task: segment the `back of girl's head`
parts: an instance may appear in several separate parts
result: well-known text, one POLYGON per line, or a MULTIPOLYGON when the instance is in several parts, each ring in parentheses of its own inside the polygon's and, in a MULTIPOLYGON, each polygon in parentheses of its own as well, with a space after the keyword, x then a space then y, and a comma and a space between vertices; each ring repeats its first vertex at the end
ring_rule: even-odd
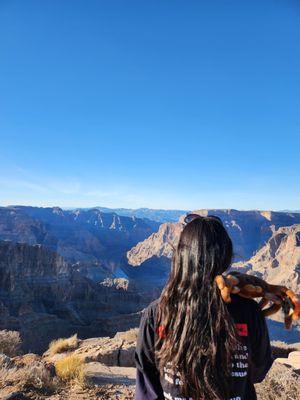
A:
POLYGON ((213 283, 215 276, 220 274, 229 268, 232 260, 232 243, 228 234, 221 221, 215 217, 200 217, 194 219, 185 226, 181 234, 172 265, 172 276, 177 278, 179 282, 185 285, 188 290, 189 286, 191 290, 194 284, 202 284, 204 279, 207 283, 213 283))
POLYGON ((207 400, 214 399, 224 399, 230 393, 229 382, 231 356, 237 343, 234 325, 226 306, 222 300, 214 280, 217 275, 221 274, 229 268, 232 258, 232 242, 220 219, 213 217, 195 217, 191 222, 187 223, 182 232, 173 258, 172 267, 169 279, 161 295, 159 305, 158 322, 163 328, 165 333, 164 338, 158 338, 157 345, 157 353, 161 371, 168 363, 180 373, 183 395, 191 397, 195 400, 203 398, 207 400))

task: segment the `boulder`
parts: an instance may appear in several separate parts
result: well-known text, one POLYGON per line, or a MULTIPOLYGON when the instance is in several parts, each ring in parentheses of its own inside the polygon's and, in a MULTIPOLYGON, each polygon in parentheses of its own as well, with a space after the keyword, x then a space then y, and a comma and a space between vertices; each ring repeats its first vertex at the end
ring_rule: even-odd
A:
POLYGON ((129 367, 110 367, 105 365, 98 362, 90 362, 85 367, 86 378, 89 384, 94 385, 114 384, 115 385, 133 385, 135 382, 135 368, 129 367))
POLYGON ((300 372, 300 351, 292 351, 288 356, 287 358, 277 358, 275 361, 278 363, 284 364, 291 367, 295 370, 300 372))

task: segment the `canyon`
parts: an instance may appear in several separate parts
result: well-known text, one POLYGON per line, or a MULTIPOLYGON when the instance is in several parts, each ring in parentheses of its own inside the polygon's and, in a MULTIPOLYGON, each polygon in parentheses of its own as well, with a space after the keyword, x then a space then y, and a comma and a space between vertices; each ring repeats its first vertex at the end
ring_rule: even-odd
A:
POLYGON ((138 324, 139 318, 139 311, 146 305, 145 300, 128 284, 124 285, 123 278, 108 279, 99 284, 85 277, 61 256, 40 245, 31 245, 6 241, 0 241, 0 329, 16 330, 21 333, 24 351, 40 352, 45 350, 52 339, 66 336, 76 333, 81 337, 113 335, 120 330, 129 328, 138 324))
POLYGON ((257 251, 250 259, 244 262, 238 262, 233 264, 232 268, 241 272, 248 272, 274 284, 287 286, 296 292, 298 292, 300 287, 300 224, 296 224, 291 226, 278 228, 279 229, 273 231, 273 233, 264 246, 257 251))
MULTIPOLYGON (((172 255, 183 226, 183 216, 176 222, 172 222, 173 214, 170 221, 162 223, 132 216, 122 216, 97 209, 64 210, 57 207, 49 208, 17 206, 0 207, 0 329, 19 330, 22 335, 24 351, 43 352, 51 339, 76 333, 82 338, 110 336, 138 325, 141 310, 152 300, 158 296, 169 274, 172 255)), ((286 284, 299 293, 300 255, 299 250, 300 214, 287 212, 224 210, 197 210, 200 215, 216 215, 220 217, 233 240, 235 255, 234 269, 255 274, 272 283, 286 284)), ((279 339, 292 343, 299 340, 299 326, 295 326, 291 332, 284 332, 279 319, 268 322, 274 339, 279 339)))
MULTIPOLYGON (((246 263, 259 251, 266 245, 273 248, 284 235, 281 233, 275 233, 279 228, 291 233, 289 234, 290 239, 287 244, 291 251, 298 247, 299 240, 296 232, 297 228, 289 229, 295 225, 300 224, 300 214, 296 213, 261 211, 216 210, 215 210, 200 210, 193 212, 203 216, 216 215, 221 219, 229 234, 232 239, 234 247, 234 265, 239 265, 236 263, 246 263)), ((143 284, 142 279, 143 274, 149 276, 149 269, 157 268, 165 271, 165 274, 160 274, 161 278, 161 284, 164 284, 172 256, 174 249, 177 244, 180 233, 183 228, 183 216, 177 223, 165 223, 160 226, 157 232, 152 233, 149 237, 132 248, 127 253, 128 264, 140 271, 134 275, 141 285, 143 284)), ((288 256, 276 260, 281 263, 281 268, 285 270, 288 274, 295 273, 298 277, 298 271, 297 266, 299 262, 298 255, 297 250, 291 262, 293 264, 287 269, 285 266, 288 256)), ((273 279, 272 275, 264 274, 263 277, 273 279)), ((265 269, 269 270, 271 265, 267 261, 265 269)), ((157 285, 157 280, 154 272, 153 282, 157 285)), ((282 247, 276 249, 280 252, 284 250, 282 247)))
POLYGON ((15 242, 26 243, 30 245, 41 244, 50 250, 58 253, 71 263, 77 263, 78 267, 83 267, 83 271, 90 275, 97 274, 102 278, 111 272, 115 275, 122 275, 122 265, 127 251, 138 242, 144 240, 159 227, 159 223, 134 217, 125 217, 110 213, 103 213, 97 209, 81 210, 64 210, 58 207, 47 208, 20 206, 12 206, 10 207, 0 207, 0 240, 8 240, 15 242))

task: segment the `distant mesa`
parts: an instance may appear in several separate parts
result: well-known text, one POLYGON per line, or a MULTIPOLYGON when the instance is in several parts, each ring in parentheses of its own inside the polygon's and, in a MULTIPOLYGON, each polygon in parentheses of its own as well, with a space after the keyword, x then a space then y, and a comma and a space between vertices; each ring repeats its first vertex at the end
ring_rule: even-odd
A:
POLYGON ((138 218, 147 219, 161 223, 170 222, 177 222, 181 215, 185 214, 189 211, 185 210, 171 210, 157 209, 141 208, 135 209, 117 208, 95 207, 100 211, 108 213, 115 213, 121 216, 129 216, 127 217, 133 216, 138 218))

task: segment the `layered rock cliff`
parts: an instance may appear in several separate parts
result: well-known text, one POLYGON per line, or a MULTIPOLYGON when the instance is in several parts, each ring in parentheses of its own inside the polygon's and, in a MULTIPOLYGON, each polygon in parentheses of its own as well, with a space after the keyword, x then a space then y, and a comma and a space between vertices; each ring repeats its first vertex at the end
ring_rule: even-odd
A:
MULTIPOLYGON (((215 215, 221 218, 233 241, 234 245, 235 261, 247 260, 267 242, 272 236, 274 231, 280 227, 287 226, 287 227, 300 222, 300 214, 296 213, 261 211, 214 210, 198 210, 194 212, 204 216, 211 215, 215 215)), ((151 280, 153 280, 153 285, 164 284, 170 265, 170 260, 173 253, 173 249, 176 245, 181 231, 183 227, 183 217, 179 222, 162 224, 157 232, 151 235, 146 239, 135 246, 127 252, 128 264, 135 268, 127 269, 127 274, 137 280, 142 284, 150 285, 151 280), (157 270, 164 272, 160 274, 160 282, 157 276, 157 270)))
MULTIPOLYGON (((64 211, 58 208, 0 207, 0 238, 12 241, 0 243, 0 329, 16 329, 22 332, 26 349, 38 351, 45 348, 50 340, 58 336, 65 336, 77 332, 82 337, 108 335, 137 325, 139 317, 137 312, 158 295, 169 273, 171 256, 182 229, 182 222, 162 224, 156 233, 145 221, 134 218, 124 218, 111 214, 103 214, 98 210, 64 211), (128 262, 124 259, 127 250, 128 262)), ((268 280, 295 285, 299 285, 299 238, 300 214, 263 212, 242 212, 234 210, 199 210, 202 215, 213 214, 221 217, 233 240, 237 258, 250 261, 237 266, 261 275, 268 280), (266 248, 261 247, 267 242, 266 248)))
POLYGON ((26 243, 31 245, 40 244, 60 254, 68 261, 73 263, 78 262, 89 264, 101 265, 112 272, 116 272, 122 265, 126 252, 137 243, 143 240, 156 230, 160 224, 133 217, 125 217, 110 213, 103 213, 97 209, 83 210, 63 210, 57 207, 49 208, 14 206, 12 207, 0 207, 0 239, 26 243))
POLYGON ((39 245, 16 244, 4 241, 0 243, 0 329, 8 329, 19 330, 23 336, 24 346, 26 350, 42 351, 53 338, 77 333, 82 337, 111 335, 121 329, 127 329, 137 324, 139 317, 137 312, 146 304, 135 291, 123 281, 114 280, 112 284, 100 285, 84 277, 69 264, 59 255, 39 245))
POLYGON ((248 272, 264 279, 271 283, 285 285, 298 292, 300 292, 300 223, 289 227, 282 227, 274 231, 271 237, 266 243, 255 255, 245 262, 236 263, 233 265, 233 269, 248 272))
MULTIPOLYGON (((198 210, 193 212, 204 216, 211 215, 215 215, 221 218, 231 237, 234 243, 235 256, 237 260, 245 260, 252 256, 271 236, 274 229, 283 226, 289 226, 296 223, 300 223, 300 214, 296 213, 291 213, 259 211, 216 210, 198 210)), ((159 257, 164 256, 170 258, 172 253, 172 249, 177 243, 183 224, 183 218, 181 217, 179 222, 162 224, 157 232, 154 233, 146 239, 135 246, 127 253, 127 257, 130 264, 134 266, 140 265, 146 260, 152 257, 159 257)))
POLYGON ((127 256, 129 264, 133 266, 137 266, 141 265, 144 261, 148 260, 153 257, 164 257, 171 258, 179 237, 182 229, 183 224, 179 222, 177 223, 168 223, 162 224, 157 232, 152 234, 144 241, 139 243, 128 252, 127 256))

